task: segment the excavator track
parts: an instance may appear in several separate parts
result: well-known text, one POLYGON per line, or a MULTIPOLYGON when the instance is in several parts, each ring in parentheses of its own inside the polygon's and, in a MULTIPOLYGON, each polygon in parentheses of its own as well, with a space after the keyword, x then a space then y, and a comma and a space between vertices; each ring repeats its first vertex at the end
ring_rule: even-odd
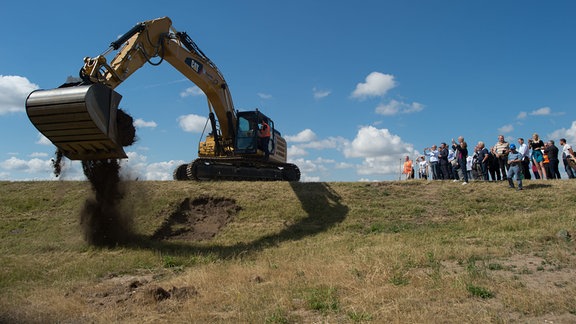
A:
POLYGON ((287 163, 266 162, 261 160, 257 160, 238 158, 199 158, 188 164, 184 164, 177 167, 174 172, 174 180, 184 180, 207 181, 213 180, 240 181, 300 181, 300 172, 297 166, 293 164, 287 163))

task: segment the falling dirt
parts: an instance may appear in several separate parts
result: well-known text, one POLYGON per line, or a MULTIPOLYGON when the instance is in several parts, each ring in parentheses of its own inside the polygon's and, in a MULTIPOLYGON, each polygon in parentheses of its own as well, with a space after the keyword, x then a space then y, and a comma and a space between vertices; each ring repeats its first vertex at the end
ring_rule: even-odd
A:
POLYGON ((119 171, 120 167, 117 160, 113 160, 82 161, 83 172, 90 182, 94 196, 87 199, 81 212, 81 224, 84 232, 85 240, 90 244, 98 246, 107 246, 112 247, 121 244, 126 244, 133 238, 132 223, 132 212, 123 207, 122 203, 125 188, 120 180, 119 171))
POLYGON ((153 234, 152 239, 158 240, 173 239, 193 241, 207 240, 212 238, 224 227, 233 220, 236 215, 241 209, 234 200, 230 199, 204 196, 195 199, 185 198, 177 207, 166 219, 160 228, 153 234))
MULTIPOLYGON (((119 161, 114 159, 106 160, 86 160, 81 162, 84 174, 90 182, 94 196, 87 199, 81 212, 81 223, 86 241, 91 245, 112 247, 130 242, 134 236, 132 228, 132 211, 127 209, 122 203, 126 187, 121 180, 119 172, 120 168, 119 161)), ((133 118, 119 109, 117 115, 119 139, 123 146, 131 145, 136 141, 135 129, 133 125, 133 118)))

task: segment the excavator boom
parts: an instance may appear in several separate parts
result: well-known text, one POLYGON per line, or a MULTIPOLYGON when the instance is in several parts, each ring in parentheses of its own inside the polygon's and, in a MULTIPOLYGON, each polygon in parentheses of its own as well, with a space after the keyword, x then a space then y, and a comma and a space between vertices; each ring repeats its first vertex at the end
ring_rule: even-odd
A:
POLYGON ((95 57, 86 57, 80 72, 81 81, 50 90, 37 90, 30 93, 26 101, 26 110, 29 118, 36 128, 54 144, 62 155, 72 160, 88 161, 110 159, 119 159, 127 157, 123 147, 132 144, 135 138, 135 130, 131 118, 118 108, 122 97, 114 89, 147 63, 158 65, 165 60, 204 92, 208 100, 210 125, 213 130, 199 146, 198 153, 199 159, 184 167, 180 165, 175 172, 175 180, 208 179, 244 180, 249 179, 299 181, 300 173, 296 166, 286 163, 286 142, 274 127, 271 119, 256 111, 240 115, 234 108, 227 83, 215 64, 206 56, 186 33, 175 31, 168 16, 139 23, 111 44, 104 53, 95 57), (257 135, 257 125, 265 121, 270 125, 272 130, 263 142, 257 135), (105 56, 117 50, 113 59, 109 63, 105 56))

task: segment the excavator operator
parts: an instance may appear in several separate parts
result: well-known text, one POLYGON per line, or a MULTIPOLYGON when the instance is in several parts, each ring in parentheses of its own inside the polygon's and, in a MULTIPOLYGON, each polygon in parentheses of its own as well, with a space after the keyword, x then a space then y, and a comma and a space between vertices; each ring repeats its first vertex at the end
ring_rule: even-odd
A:
POLYGON ((269 142, 271 134, 269 125, 263 120, 260 122, 261 126, 258 134, 260 141, 260 149, 264 150, 265 155, 265 159, 268 160, 270 152, 269 151, 269 142))

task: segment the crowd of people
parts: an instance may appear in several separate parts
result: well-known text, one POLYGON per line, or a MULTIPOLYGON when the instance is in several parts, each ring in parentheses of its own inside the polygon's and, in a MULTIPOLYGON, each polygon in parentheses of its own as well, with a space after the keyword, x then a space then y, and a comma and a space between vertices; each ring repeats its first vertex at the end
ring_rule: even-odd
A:
POLYGON ((498 136, 498 140, 493 146, 489 147, 482 141, 478 142, 474 148, 470 149, 462 136, 458 137, 456 142, 453 138, 450 146, 443 142, 439 146, 433 145, 423 150, 423 154, 416 159, 414 164, 408 155, 405 159, 402 172, 407 180, 415 177, 415 168, 418 168, 418 177, 422 179, 461 181, 464 186, 471 180, 490 181, 508 181, 510 187, 514 188, 514 180, 517 181, 518 189, 522 191, 522 179, 560 179, 560 161, 561 159, 568 178, 576 178, 576 157, 572 148, 563 137, 559 141, 561 149, 556 146, 554 140, 549 140, 545 142, 535 133, 526 144, 523 138, 518 138, 517 143, 508 143, 502 134, 498 136))

